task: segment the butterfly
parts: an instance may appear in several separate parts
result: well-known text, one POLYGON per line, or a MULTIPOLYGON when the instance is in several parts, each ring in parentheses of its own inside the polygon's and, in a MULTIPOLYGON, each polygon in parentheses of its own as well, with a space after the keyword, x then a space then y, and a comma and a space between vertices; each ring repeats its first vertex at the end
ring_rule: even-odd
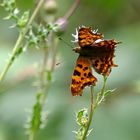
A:
POLYGON ((79 30, 76 29, 76 35, 72 34, 72 35, 75 39, 74 42, 76 42, 80 45, 72 50, 76 52, 74 53, 79 53, 79 56, 77 60, 76 65, 73 72, 71 86, 70 85, 72 95, 74 96, 79 95, 81 96, 84 88, 87 86, 91 86, 91 85, 95 86, 97 81, 97 79, 92 73, 92 68, 99 74, 103 75, 104 76, 109 76, 110 73, 112 69, 112 67, 117 67, 117 65, 113 63, 114 54, 116 46, 119 42, 115 41, 114 39, 110 40, 104 40, 104 38, 103 34, 97 32, 97 30, 92 30, 92 28, 90 27, 85 27, 83 26, 79 28, 79 30))

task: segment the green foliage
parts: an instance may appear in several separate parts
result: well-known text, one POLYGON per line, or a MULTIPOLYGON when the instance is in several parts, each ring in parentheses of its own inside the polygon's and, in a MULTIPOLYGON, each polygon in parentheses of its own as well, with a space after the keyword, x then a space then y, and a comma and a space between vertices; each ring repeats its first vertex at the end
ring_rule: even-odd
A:
POLYGON ((47 75, 47 80, 50 81, 52 80, 52 72, 49 70, 46 71, 47 75))
POLYGON ((76 114, 76 121, 78 125, 82 126, 86 126, 88 121, 88 113, 86 108, 82 109, 76 114))
POLYGON ((113 90, 108 90, 104 92, 104 97, 106 97, 115 92, 116 89, 111 89, 113 90))
POLYGON ((25 11, 20 17, 21 18, 18 18, 17 22, 17 26, 21 28, 24 28, 26 25, 28 21, 29 17, 29 11, 25 11))
POLYGON ((16 27, 16 26, 22 29, 25 27, 28 21, 29 17, 29 11, 26 11, 22 14, 21 14, 19 9, 18 9, 16 5, 16 1, 14 0, 4 0, 2 4, 1 3, 2 8, 3 6, 4 8, 8 13, 8 17, 7 15, 4 19, 8 20, 9 19, 14 19, 15 23, 15 24, 11 26, 11 28, 16 27))
MULTIPOLYGON (((84 134, 88 124, 89 119, 88 115, 88 111, 85 107, 84 109, 82 109, 79 111, 78 112, 76 115, 76 120, 77 124, 81 127, 77 130, 79 131, 73 131, 76 135, 76 139, 78 140, 82 140, 84 134)), ((86 135, 86 137, 89 135, 92 130, 93 129, 89 130, 88 131, 86 135)))
POLYGON ((106 81, 107 83, 107 77, 105 76, 103 76, 103 85, 100 92, 96 95, 98 96, 96 97, 97 96, 93 97, 93 87, 91 87, 91 97, 90 101, 91 99, 90 106, 90 112, 88 113, 87 109, 84 109, 86 108, 80 110, 77 114, 76 117, 76 121, 77 123, 80 127, 81 128, 77 130, 79 131, 72 131, 76 134, 76 138, 79 140, 84 140, 88 137, 92 130, 93 129, 89 129, 90 126, 92 121, 92 118, 94 114, 96 109, 105 99, 106 96, 107 98, 107 96, 115 91, 115 89, 111 90, 109 90, 105 91, 106 81), (96 98, 95 101, 94 103, 94 98, 96 98))
POLYGON ((27 127, 26 126, 28 133, 29 134, 36 133, 40 128, 44 127, 46 122, 47 116, 48 115, 43 116, 42 113, 42 106, 43 108, 42 104, 42 100, 44 97, 44 93, 38 93, 36 96, 36 102, 34 106, 33 107, 33 112, 32 112, 28 121, 26 125, 27 127))
POLYGON ((2 1, 1 6, 5 8, 5 10, 11 13, 16 9, 16 1, 14 0, 3 0, 3 3, 2 1))
POLYGON ((26 43, 26 47, 34 46, 38 48, 43 47, 41 46, 45 46, 41 44, 44 44, 46 42, 46 38, 51 30, 48 28, 42 25, 37 26, 39 27, 30 27, 28 34, 26 36, 26 40, 27 38, 26 43))
MULTIPOLYGON (((111 94, 115 92, 114 91, 117 89, 111 89, 113 90, 108 90, 104 91, 103 95, 101 97, 97 96, 98 104, 98 105, 102 103, 104 100, 105 102, 105 98, 111 94), (99 100, 99 98, 100 98, 100 99, 99 100)), ((100 95, 102 93, 100 92, 97 94, 100 95)))

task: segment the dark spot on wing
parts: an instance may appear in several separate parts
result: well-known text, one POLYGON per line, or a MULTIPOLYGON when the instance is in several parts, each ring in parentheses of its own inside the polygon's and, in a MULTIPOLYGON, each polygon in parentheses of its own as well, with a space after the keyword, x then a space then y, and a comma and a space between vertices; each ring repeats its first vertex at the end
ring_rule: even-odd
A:
POLYGON ((97 67, 98 67, 99 60, 95 60, 94 66, 97 67))
POLYGON ((102 63, 103 61, 104 63, 104 59, 103 58, 100 59, 102 63))
POLYGON ((81 68, 84 67, 80 64, 78 64, 77 67, 81 68))
POLYGON ((94 66, 97 67, 98 67, 98 63, 95 63, 94 66))
POLYGON ((87 73, 84 73, 84 76, 87 76, 87 73))
POLYGON ((83 76, 82 78, 81 76, 81 80, 84 80, 83 76))
POLYGON ((95 60, 95 63, 98 63, 99 61, 100 60, 95 60))
POLYGON ((89 69, 87 68, 89 67, 84 67, 83 69, 84 71, 89 69))
POLYGON ((89 79, 90 78, 92 77, 92 73, 90 71, 88 74, 89 79))
POLYGON ((73 75, 78 76, 82 75, 81 74, 79 71, 75 70, 74 71, 73 75))

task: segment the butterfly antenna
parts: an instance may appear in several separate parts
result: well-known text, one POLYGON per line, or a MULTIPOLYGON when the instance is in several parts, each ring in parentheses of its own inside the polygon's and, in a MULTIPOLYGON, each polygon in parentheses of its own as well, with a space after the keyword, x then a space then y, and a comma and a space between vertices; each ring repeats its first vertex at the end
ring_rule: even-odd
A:
POLYGON ((59 40, 63 41, 63 43, 72 48, 74 48, 74 47, 63 39, 64 38, 59 37, 59 40))

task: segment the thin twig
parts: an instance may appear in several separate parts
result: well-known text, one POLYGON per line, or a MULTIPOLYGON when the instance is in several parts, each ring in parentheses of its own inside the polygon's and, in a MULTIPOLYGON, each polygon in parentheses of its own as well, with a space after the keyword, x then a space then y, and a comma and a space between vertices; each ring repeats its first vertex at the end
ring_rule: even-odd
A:
POLYGON ((38 4, 30 18, 25 28, 22 32, 21 31, 14 47, 11 55, 8 62, 5 67, 0 76, 0 82, 3 80, 9 69, 13 63, 16 57, 17 50, 18 50, 21 44, 24 39, 25 35, 28 31, 30 27, 30 26, 32 23, 37 14, 40 9, 42 5, 45 0, 40 0, 38 4))
POLYGON ((64 18, 68 20, 72 15, 75 11, 79 5, 80 4, 80 0, 75 0, 75 1, 69 10, 65 15, 64 18))

